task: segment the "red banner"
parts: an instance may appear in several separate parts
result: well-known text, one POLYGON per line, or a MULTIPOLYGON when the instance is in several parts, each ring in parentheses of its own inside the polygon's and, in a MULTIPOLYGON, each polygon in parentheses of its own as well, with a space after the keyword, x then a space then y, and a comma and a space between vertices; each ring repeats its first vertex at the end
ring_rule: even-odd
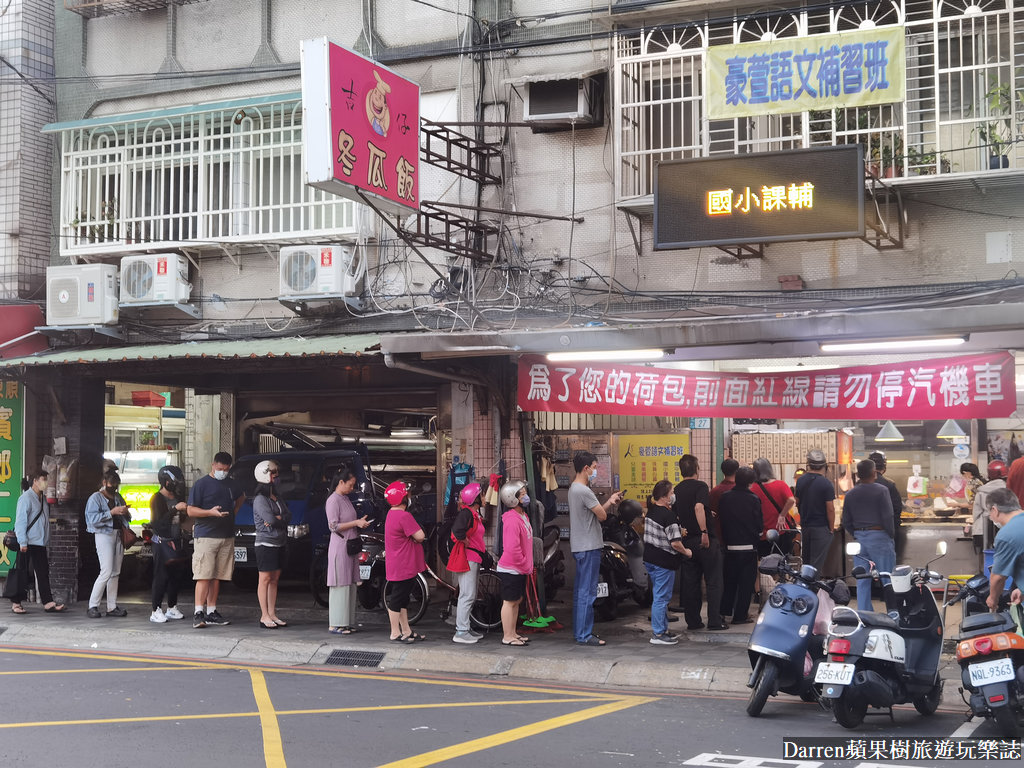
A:
POLYGON ((820 420, 990 418, 1010 416, 1016 407, 1014 358, 1008 351, 914 362, 814 371, 755 374, 690 371, 630 365, 601 365, 581 363, 553 363, 538 355, 519 358, 518 403, 522 410, 603 414, 767 418, 799 418, 820 420))

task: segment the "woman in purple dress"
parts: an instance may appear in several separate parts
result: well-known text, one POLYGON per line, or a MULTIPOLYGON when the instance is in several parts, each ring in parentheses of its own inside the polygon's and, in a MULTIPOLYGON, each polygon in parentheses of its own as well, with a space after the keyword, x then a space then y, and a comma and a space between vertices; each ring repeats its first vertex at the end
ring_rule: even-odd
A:
POLYGON ((350 467, 342 467, 335 474, 332 480, 333 491, 326 502, 326 514, 328 526, 332 533, 328 550, 327 583, 329 590, 329 633, 349 635, 355 632, 356 587, 359 580, 359 566, 358 555, 348 555, 346 540, 359 537, 358 529, 366 528, 370 523, 366 516, 359 518, 348 496, 354 490, 357 479, 350 467))

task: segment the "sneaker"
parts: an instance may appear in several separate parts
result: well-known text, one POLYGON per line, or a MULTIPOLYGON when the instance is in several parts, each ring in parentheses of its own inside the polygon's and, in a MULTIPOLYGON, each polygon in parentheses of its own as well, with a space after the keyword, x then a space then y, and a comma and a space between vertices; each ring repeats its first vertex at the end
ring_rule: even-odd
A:
POLYGON ((109 617, 124 617, 128 615, 126 610, 116 605, 114 609, 109 609, 106 614, 109 617))
POLYGON ((674 645, 679 642, 678 637, 672 633, 666 631, 661 634, 655 634, 649 639, 650 644, 659 645, 674 645))
POLYGON ((213 625, 226 625, 230 624, 230 621, 226 619, 216 610, 206 613, 205 623, 213 625))
POLYGON ((468 632, 469 635, 477 640, 482 639, 484 635, 481 633, 471 629, 468 632))
POLYGON ((155 623, 165 623, 168 619, 160 607, 154 610, 149 618, 150 622, 155 623))
POLYGON ((90 607, 87 612, 87 617, 92 618, 102 618, 102 613, 98 607, 90 607))
POLYGON ((173 620, 180 620, 184 618, 184 616, 176 606, 167 609, 164 615, 165 615, 166 619, 173 620))
POLYGON ((193 628, 202 628, 207 626, 207 624, 204 612, 200 610, 195 612, 193 622, 193 628))
POLYGON ((468 631, 466 632, 456 632, 452 639, 453 642, 463 644, 475 644, 481 638, 475 637, 468 631))

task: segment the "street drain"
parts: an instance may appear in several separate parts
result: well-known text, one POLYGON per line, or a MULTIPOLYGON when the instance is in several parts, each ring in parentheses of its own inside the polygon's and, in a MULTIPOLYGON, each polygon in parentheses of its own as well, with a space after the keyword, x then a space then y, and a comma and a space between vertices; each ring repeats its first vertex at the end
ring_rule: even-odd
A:
POLYGON ((365 667, 378 667, 386 655, 382 652, 360 651, 348 651, 334 650, 330 654, 325 663, 331 665, 365 667))

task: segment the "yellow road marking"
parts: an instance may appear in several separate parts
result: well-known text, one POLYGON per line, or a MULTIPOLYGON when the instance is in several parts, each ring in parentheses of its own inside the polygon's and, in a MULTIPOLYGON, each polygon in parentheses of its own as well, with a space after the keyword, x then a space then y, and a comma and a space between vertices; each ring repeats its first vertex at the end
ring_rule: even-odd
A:
POLYGON ((234 713, 216 713, 189 715, 185 714, 161 716, 150 716, 65 720, 10 723, 0 723, 0 729, 5 729, 75 725, 97 725, 127 723, 138 723, 197 720, 220 718, 241 718, 256 717, 259 712, 238 712, 234 713))
POLYGON ((251 670, 250 674, 254 696, 258 708, 263 739, 263 750, 267 768, 286 768, 279 724, 268 690, 263 672, 258 670, 251 670))
POLYGON ((103 672, 155 672, 212 669, 218 669, 222 667, 209 665, 203 666, 184 666, 176 665, 174 666, 142 667, 88 668, 61 670, 31 670, 9 671, 0 671, 0 676, 35 675, 47 674, 52 675, 103 672))
POLYGON ((572 713, 534 723, 454 745, 413 756, 379 766, 379 768, 415 768, 439 763, 469 754, 523 739, 530 736, 622 710, 658 700, 657 697, 629 697, 572 713))

